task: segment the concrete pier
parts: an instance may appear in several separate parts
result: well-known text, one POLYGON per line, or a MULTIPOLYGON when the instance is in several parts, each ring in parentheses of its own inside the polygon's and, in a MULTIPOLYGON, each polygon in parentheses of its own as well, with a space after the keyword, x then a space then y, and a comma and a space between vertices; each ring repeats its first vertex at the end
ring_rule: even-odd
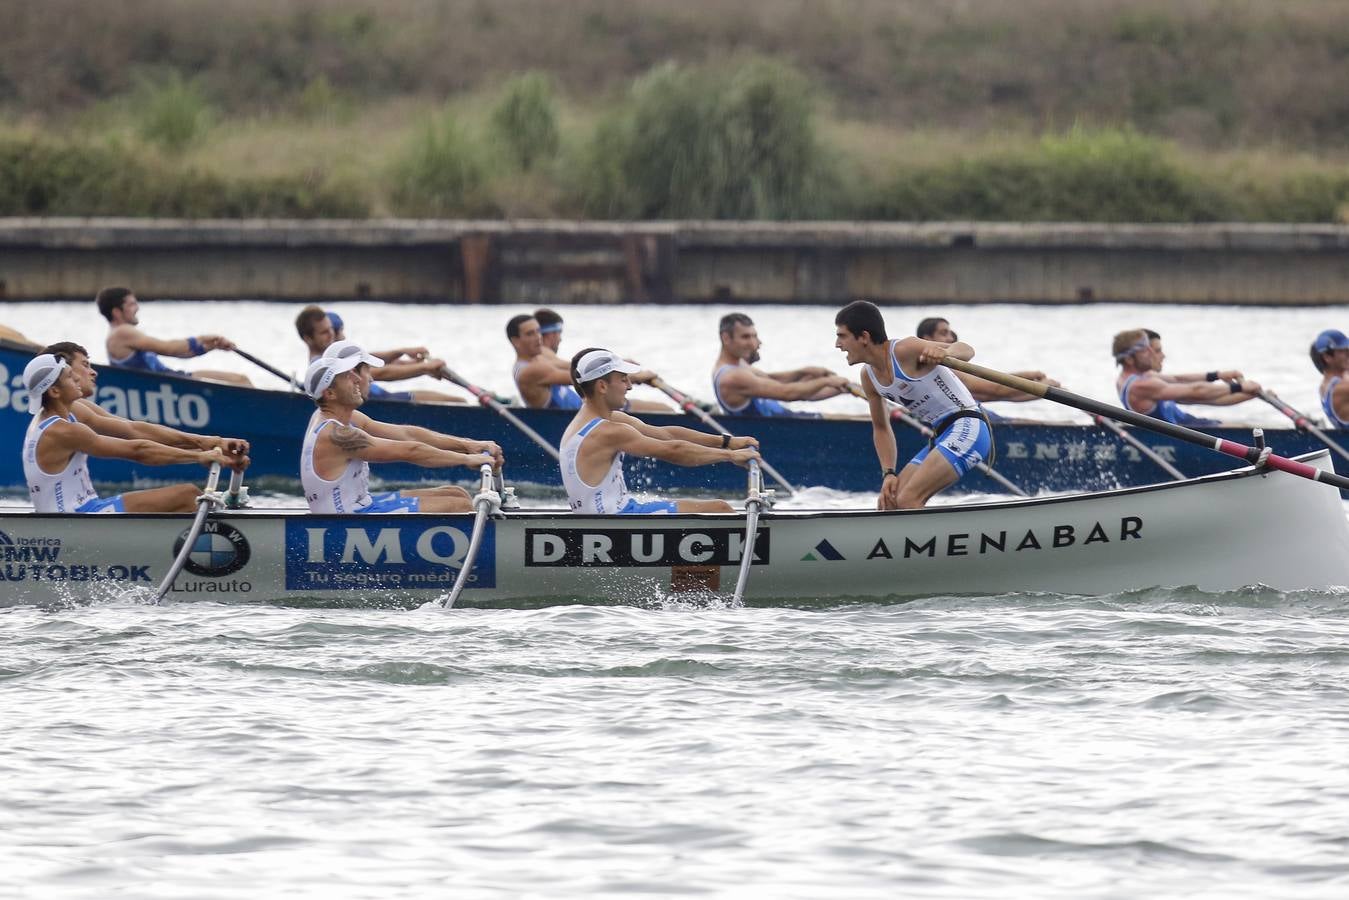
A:
POLYGON ((123 283, 151 297, 190 299, 244 298, 318 302, 357 299, 409 302, 530 304, 541 302, 679 302, 832 304, 860 297, 893 304, 1134 302, 1304 305, 1349 304, 1349 227, 1322 225, 1136 225, 973 223, 494 222, 490 221, 212 221, 120 219, 0 219, 0 300, 89 299, 100 287, 123 283))

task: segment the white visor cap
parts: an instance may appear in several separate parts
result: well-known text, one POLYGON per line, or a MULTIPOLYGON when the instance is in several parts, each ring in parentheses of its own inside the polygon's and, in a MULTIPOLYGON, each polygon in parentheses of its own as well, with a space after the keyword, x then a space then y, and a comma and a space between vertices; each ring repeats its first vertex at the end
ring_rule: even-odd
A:
POLYGON ((614 372, 633 374, 640 371, 640 367, 623 359, 613 352, 608 350, 599 349, 588 352, 577 362, 576 373, 580 382, 588 382, 602 377, 614 372))
POLYGON ((26 366, 23 373, 22 380, 29 396, 28 405, 29 413, 35 415, 41 411, 44 393, 55 384, 63 371, 69 367, 65 361, 52 354, 38 354, 26 366))
POLYGON ((304 387, 309 396, 316 400, 322 397, 324 391, 330 387, 335 378, 339 375, 357 368, 363 361, 358 355, 353 355, 346 357, 332 357, 322 356, 311 362, 304 376, 304 387))
POLYGON ((363 362, 373 367, 381 367, 385 365, 384 361, 368 353, 354 342, 349 340, 335 341, 328 346, 322 354, 323 358, 337 358, 344 359, 356 356, 359 362, 363 362))

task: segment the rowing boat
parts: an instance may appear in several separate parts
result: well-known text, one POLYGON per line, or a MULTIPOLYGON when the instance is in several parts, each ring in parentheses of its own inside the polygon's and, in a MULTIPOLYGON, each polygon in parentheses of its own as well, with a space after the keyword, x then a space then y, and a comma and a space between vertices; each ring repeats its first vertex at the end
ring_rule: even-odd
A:
MULTIPOLYGON (((771 511, 760 519, 745 598, 750 605, 1032 591, 1091 595, 1160 586, 1226 590, 1261 584, 1285 591, 1349 586, 1349 529, 1337 491, 1285 473, 1249 468, 1142 488, 903 511, 771 511)), ((168 594, 168 601, 323 602, 351 605, 416 605, 446 594, 465 561, 472 516, 317 516, 298 511, 261 509, 212 515, 168 594)), ((582 602, 658 603, 674 595, 725 598, 733 586, 744 549, 743 515, 589 516, 551 509, 504 512, 488 522, 460 606, 503 606, 582 602)), ((0 514, 0 549, 5 603, 45 603, 147 595, 166 573, 186 537, 190 517, 179 515, 67 516, 14 512, 0 514)), ((1325 451, 1302 458, 1323 470, 1330 465, 1325 451)))
MULTIPOLYGON (((98 366, 96 402, 113 413, 191 431, 241 437, 252 443, 250 480, 277 479, 289 486, 296 484, 303 427, 313 410, 312 401, 297 393, 216 384, 175 376, 98 366)), ((1096 426, 1019 422, 994 425, 998 471, 1027 493, 1095 490, 1152 484, 1169 476, 1137 450, 1096 426)), ((880 483, 867 419, 824 419, 716 417, 731 432, 758 437, 766 457, 791 483, 850 491, 875 491, 880 483)), ((373 399, 362 410, 378 420, 496 441, 504 448, 512 477, 519 483, 555 486, 561 484, 556 462, 491 410, 476 406, 420 404, 373 399)), ((25 484, 18 448, 30 420, 20 374, 32 354, 0 345, 0 444, 14 449, 0 455, 0 488, 23 489, 25 484)), ((632 460, 628 466, 628 484, 637 489, 731 491, 743 488, 743 472, 732 465, 685 468, 650 460, 632 460)), ((200 478, 200 470, 190 466, 149 467, 121 460, 96 460, 91 469, 101 487, 144 485, 200 478)), ((1187 475, 1213 474, 1227 468, 1226 458, 1166 436, 1134 431, 1134 435, 1187 475)), ((514 413, 556 447, 573 414, 567 411, 515 409, 514 413)), ((432 472, 405 464, 381 465, 376 473, 390 483, 470 479, 466 470, 432 472)), ((1266 435, 1273 450, 1287 457, 1321 448, 1316 439, 1291 429, 1267 429, 1266 435)), ((978 471, 969 473, 955 489, 980 493, 1001 493, 1003 489, 978 471)), ((896 422, 895 431, 901 460, 923 447, 923 437, 896 422)), ((644 415, 653 424, 699 427, 684 415, 644 415)), ((1203 429, 1231 441, 1248 442, 1248 429, 1203 429)))

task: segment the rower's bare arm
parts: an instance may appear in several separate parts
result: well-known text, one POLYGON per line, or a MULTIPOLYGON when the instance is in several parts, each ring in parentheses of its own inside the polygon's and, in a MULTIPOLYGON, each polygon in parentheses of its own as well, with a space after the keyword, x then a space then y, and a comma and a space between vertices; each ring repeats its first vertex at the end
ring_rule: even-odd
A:
POLYGON ((1336 417, 1343 421, 1349 421, 1349 379, 1341 379, 1336 385, 1331 394, 1331 405, 1336 417))
POLYGON ((485 454, 469 454, 436 448, 417 441, 397 440, 376 437, 360 429, 347 426, 336 426, 327 433, 327 441, 341 454, 349 458, 356 458, 368 462, 405 462, 428 468, 438 468, 464 466, 473 467, 493 463, 493 458, 485 454))
POLYGON ((138 329, 123 326, 112 336, 112 340, 122 348, 154 352, 159 355, 180 358, 191 358, 201 355, 192 347, 192 341, 196 342, 203 352, 219 349, 228 350, 233 349, 233 343, 220 335, 205 334, 189 338, 166 340, 146 335, 138 329))
POLYGON ((758 374, 751 370, 743 368, 723 375, 721 389, 724 394, 730 391, 733 395, 760 397, 777 400, 799 400, 822 399, 847 392, 847 377, 831 374, 786 383, 758 374))
POLYGON ((1246 401, 1260 392, 1260 386, 1253 381, 1239 381, 1240 390, 1233 391, 1230 383, 1226 381, 1181 382, 1169 383, 1154 379, 1140 379, 1130 389, 1131 395, 1146 401, 1168 400, 1224 406, 1246 401))
MULTIPOLYGON (((970 391, 974 399, 979 402, 1023 402, 1039 399, 1035 396, 962 372, 953 370, 955 375, 970 391)), ((1020 373, 1011 373, 1026 377, 1027 375, 1020 373)), ((1042 380, 1032 378, 1029 380, 1042 380)))
POLYGON ((86 425, 77 423, 59 423, 49 429, 52 444, 67 454, 71 452, 84 452, 93 457, 125 459, 149 465, 169 465, 187 463, 234 465, 234 461, 227 457, 217 448, 206 450, 180 448, 141 438, 127 439, 101 435, 86 425))
MULTIPOLYGON (((631 455, 658 459, 682 466, 697 466, 720 462, 739 462, 743 456, 745 463, 750 458, 757 458, 757 451, 752 448, 736 450, 720 448, 720 436, 715 437, 716 446, 708 446, 681 439, 665 439, 649 436, 626 421, 612 419, 591 435, 600 437, 600 443, 606 454, 621 451, 631 455)), ((714 437, 701 433, 695 433, 701 437, 714 437)))
POLYGON ((896 442, 885 400, 875 389, 868 379, 863 379, 862 387, 864 397, 867 401, 869 414, 872 426, 873 442, 882 468, 895 467, 898 453, 896 442))
POLYGON ((420 442, 442 450, 452 451, 468 455, 483 454, 493 457, 497 466, 505 461, 500 446, 494 442, 470 439, 436 432, 419 426, 394 424, 379 422, 359 413, 354 413, 352 421, 359 428, 376 437, 392 440, 420 442))
POLYGON ((405 362, 392 362, 380 367, 371 368, 371 375, 374 380, 387 382, 405 380, 422 376, 433 376, 440 372, 445 366, 445 361, 433 357, 405 362))

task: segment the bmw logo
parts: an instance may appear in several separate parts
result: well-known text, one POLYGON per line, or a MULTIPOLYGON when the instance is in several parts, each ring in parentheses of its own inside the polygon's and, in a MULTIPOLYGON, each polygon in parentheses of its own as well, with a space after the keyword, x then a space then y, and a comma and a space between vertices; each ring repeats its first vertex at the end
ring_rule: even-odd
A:
MULTIPOLYGON (((243 533, 228 523, 208 520, 192 546, 185 564, 186 572, 203 577, 218 577, 231 574, 244 567, 250 559, 250 547, 243 533)), ((185 530, 175 541, 173 552, 175 557, 181 550, 189 532, 185 530)))

